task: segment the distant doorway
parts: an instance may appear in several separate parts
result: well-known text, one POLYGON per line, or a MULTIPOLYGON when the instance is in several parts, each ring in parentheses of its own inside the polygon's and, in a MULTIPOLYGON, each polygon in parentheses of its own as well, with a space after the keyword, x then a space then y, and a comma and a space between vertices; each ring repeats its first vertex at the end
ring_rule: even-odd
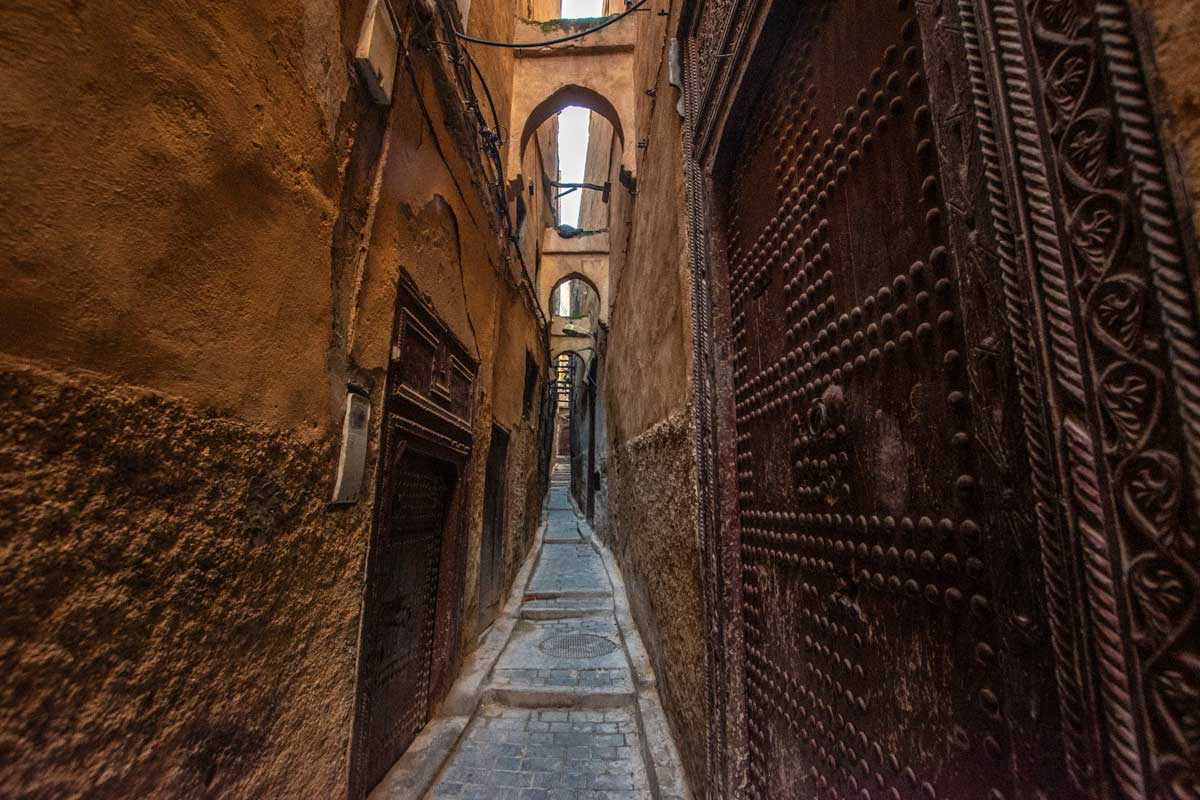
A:
POLYGON ((498 426, 493 426, 492 440, 487 460, 480 559, 479 584, 479 630, 483 630, 495 620, 499 612, 501 592, 506 484, 506 470, 509 435, 498 426))

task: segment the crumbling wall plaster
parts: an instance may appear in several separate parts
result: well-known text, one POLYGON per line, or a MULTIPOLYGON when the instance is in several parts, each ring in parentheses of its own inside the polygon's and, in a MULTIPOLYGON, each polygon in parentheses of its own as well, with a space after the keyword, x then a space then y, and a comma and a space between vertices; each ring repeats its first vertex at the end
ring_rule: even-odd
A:
POLYGON ((668 43, 679 21, 669 0, 652 0, 638 17, 633 82, 636 98, 634 139, 646 145, 638 151, 633 194, 613 165, 614 192, 610 211, 610 311, 605 380, 608 436, 606 539, 612 542, 627 582, 632 609, 661 682, 665 710, 680 747, 693 791, 703 794, 705 726, 703 672, 704 643, 700 553, 696 522, 696 481, 691 423, 691 300, 686 238, 686 190, 683 162, 682 121, 677 112, 678 90, 669 85, 668 43))
POLYGON ((691 782, 695 796, 703 797, 705 725, 703 672, 704 654, 703 607, 700 554, 696 534, 696 483, 690 406, 630 440, 614 446, 607 454, 607 479, 608 529, 606 535, 622 567, 633 614, 654 665, 664 706, 691 782))
MULTIPOLYGON (((0 720, 0 794, 7 797, 268 796, 329 797, 344 794, 362 572, 372 514, 375 459, 399 268, 406 268, 454 332, 480 359, 474 424, 475 450, 466 468, 464 607, 475 607, 485 459, 493 418, 514 428, 508 553, 518 564, 536 529, 542 486, 534 452, 538 433, 520 421, 526 349, 546 365, 532 297, 511 266, 493 202, 443 51, 412 38, 431 29, 418 4, 394 3, 406 39, 392 107, 373 106, 360 88, 350 57, 368 0, 244 0, 212 6, 115 2, 99 6, 54 0, 0 8, 0 171, 0 251, 7 279, 0 290, 0 404, 9 416, 0 434, 0 541, 4 541, 2 667, 8 677, 0 720), (328 507, 347 381, 371 392, 374 422, 364 497, 353 507, 328 507)), ((510 84, 511 59, 483 60, 481 66, 501 88, 510 84)), ((496 16, 507 0, 474 0, 471 16, 496 16)), ((464 624, 458 658, 473 645, 474 629, 464 624)))
POLYGON ((322 491, 332 480, 334 448, 266 425, 230 419, 168 397, 92 375, 40 370, 6 359, 0 362, 0 403, 7 421, 0 428, 0 602, 4 609, 0 655, 0 795, 13 798, 112 797, 333 797, 344 791, 362 567, 370 502, 330 511, 322 491))

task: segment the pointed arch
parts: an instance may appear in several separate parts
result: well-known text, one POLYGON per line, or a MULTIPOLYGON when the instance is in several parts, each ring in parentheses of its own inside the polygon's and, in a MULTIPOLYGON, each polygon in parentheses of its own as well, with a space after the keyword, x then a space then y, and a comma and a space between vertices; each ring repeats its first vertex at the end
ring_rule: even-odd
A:
POLYGON ((524 124, 520 141, 519 158, 523 162, 525 151, 529 141, 540 126, 550 118, 569 106, 578 106, 586 108, 604 117, 612 126, 623 150, 625 140, 624 127, 619 113, 614 105, 602 94, 594 89, 576 84, 569 84, 560 87, 531 110, 524 124))

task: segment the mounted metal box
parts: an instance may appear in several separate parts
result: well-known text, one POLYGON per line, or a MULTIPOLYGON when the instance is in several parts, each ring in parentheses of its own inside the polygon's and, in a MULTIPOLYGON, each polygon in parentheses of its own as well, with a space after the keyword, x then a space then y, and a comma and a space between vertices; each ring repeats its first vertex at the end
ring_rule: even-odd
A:
POLYGON ((390 104, 397 66, 399 46, 399 28, 386 0, 371 0, 366 13, 355 53, 355 62, 365 86, 376 103, 384 105, 390 104))

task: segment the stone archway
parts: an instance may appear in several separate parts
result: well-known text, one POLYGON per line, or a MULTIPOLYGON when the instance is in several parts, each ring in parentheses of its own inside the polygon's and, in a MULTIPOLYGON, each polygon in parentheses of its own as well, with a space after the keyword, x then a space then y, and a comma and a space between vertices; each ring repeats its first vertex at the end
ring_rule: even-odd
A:
POLYGON ((603 296, 593 278, 584 271, 575 270, 561 274, 550 287, 544 299, 546 312, 549 316, 555 316, 552 304, 554 293, 563 285, 576 279, 587 285, 599 300, 603 301, 603 296))
POLYGON ((553 291, 566 280, 577 277, 589 284, 599 297, 600 322, 608 322, 609 292, 609 238, 607 233, 565 239, 554 229, 547 229, 543 236, 542 253, 543 257, 541 270, 538 280, 539 299, 546 314, 550 316, 553 291))
POLYGON ((583 347, 579 347, 578 343, 562 342, 564 343, 552 343, 550 364, 557 364, 558 358, 563 355, 572 355, 578 357, 583 364, 585 369, 589 369, 592 361, 596 355, 595 348, 591 346, 583 347))
MULTIPOLYGON (((522 134, 510 144, 508 155, 508 175, 521 175, 524 153, 528 142, 541 124, 567 106, 581 106, 600 114, 611 124, 621 144, 621 163, 627 171, 635 172, 636 152, 633 130, 635 104, 633 86, 629 76, 633 75, 636 26, 631 18, 617 22, 594 35, 562 45, 518 50, 515 59, 510 118, 514 133, 519 130, 522 134)), ((524 36, 537 41, 561 30, 544 30, 538 26, 526 26, 515 33, 519 42, 524 36)))
POLYGON ((551 94, 531 109, 523 127, 520 142, 518 157, 523 161, 526 149, 530 140, 541 125, 564 109, 573 106, 587 108, 605 118, 612 126, 615 135, 620 142, 624 153, 625 141, 625 129, 619 111, 607 97, 595 89, 588 86, 576 84, 567 84, 560 86, 551 94))

